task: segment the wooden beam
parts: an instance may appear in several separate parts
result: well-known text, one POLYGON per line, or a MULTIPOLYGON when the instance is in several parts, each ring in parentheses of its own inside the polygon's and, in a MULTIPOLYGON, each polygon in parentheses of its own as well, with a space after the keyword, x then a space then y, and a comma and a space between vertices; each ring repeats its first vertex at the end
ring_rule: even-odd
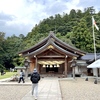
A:
POLYGON ((52 56, 54 55, 50 55, 48 56, 38 56, 38 58, 64 58, 66 56, 58 56, 60 55, 56 56, 58 55, 52 56))

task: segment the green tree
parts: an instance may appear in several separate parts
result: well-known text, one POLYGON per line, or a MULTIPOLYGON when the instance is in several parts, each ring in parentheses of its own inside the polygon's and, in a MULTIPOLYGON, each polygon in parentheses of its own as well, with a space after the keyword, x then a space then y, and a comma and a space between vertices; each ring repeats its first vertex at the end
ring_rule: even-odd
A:
POLYGON ((80 21, 81 22, 77 24, 73 29, 73 34, 71 38, 73 44, 78 48, 87 52, 93 52, 93 41, 92 34, 90 30, 91 30, 91 27, 90 29, 87 27, 87 23, 85 19, 82 18, 80 21))
POLYGON ((4 50, 6 50, 5 45, 5 33, 4 32, 0 32, 0 64, 3 65, 3 61, 4 55, 6 51, 4 50))

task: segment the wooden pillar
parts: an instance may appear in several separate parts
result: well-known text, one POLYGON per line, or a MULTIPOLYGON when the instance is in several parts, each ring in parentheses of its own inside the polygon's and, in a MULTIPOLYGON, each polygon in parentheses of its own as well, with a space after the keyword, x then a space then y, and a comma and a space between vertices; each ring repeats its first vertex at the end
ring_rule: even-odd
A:
POLYGON ((67 58, 65 56, 65 75, 67 78, 67 58))
POLYGON ((36 55, 35 58, 36 58, 35 63, 35 67, 39 73, 39 67, 37 61, 38 63, 38 59, 36 55))
POLYGON ((34 58, 36 58, 35 63, 35 67, 37 70, 37 57, 34 58))

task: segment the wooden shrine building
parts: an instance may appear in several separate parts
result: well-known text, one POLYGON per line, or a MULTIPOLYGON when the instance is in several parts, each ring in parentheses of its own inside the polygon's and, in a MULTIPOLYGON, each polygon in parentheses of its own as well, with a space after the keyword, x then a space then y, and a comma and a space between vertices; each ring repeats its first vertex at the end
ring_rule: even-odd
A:
POLYGON ((52 31, 51 31, 49 35, 43 40, 37 44, 30 48, 24 51, 20 52, 21 55, 28 58, 31 61, 29 69, 29 72, 32 72, 35 66, 37 68, 40 74, 48 74, 52 73, 59 74, 64 74, 66 77, 71 71, 72 73, 72 67, 70 67, 70 63, 69 63, 73 58, 77 60, 81 58, 84 54, 85 56, 85 52, 82 51, 65 43, 56 37, 52 31))

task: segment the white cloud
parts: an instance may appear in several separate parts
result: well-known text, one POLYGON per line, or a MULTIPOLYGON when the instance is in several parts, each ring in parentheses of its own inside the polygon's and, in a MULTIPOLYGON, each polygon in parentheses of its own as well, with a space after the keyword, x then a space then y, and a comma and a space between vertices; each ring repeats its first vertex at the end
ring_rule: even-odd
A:
POLYGON ((1 28, 0 26, 0 31, 4 31, 7 35, 7 36, 11 36, 13 34, 18 35, 23 33, 25 35, 32 29, 34 25, 39 23, 41 19, 42 20, 50 16, 55 16, 53 15, 60 13, 58 14, 63 14, 63 12, 68 13, 69 13, 71 9, 79 9, 83 10, 86 6, 87 7, 93 6, 94 3, 95 9, 97 9, 98 11, 99 3, 100 5, 99 0, 87 0, 89 1, 85 0, 0 0, 0 22, 1 28))

